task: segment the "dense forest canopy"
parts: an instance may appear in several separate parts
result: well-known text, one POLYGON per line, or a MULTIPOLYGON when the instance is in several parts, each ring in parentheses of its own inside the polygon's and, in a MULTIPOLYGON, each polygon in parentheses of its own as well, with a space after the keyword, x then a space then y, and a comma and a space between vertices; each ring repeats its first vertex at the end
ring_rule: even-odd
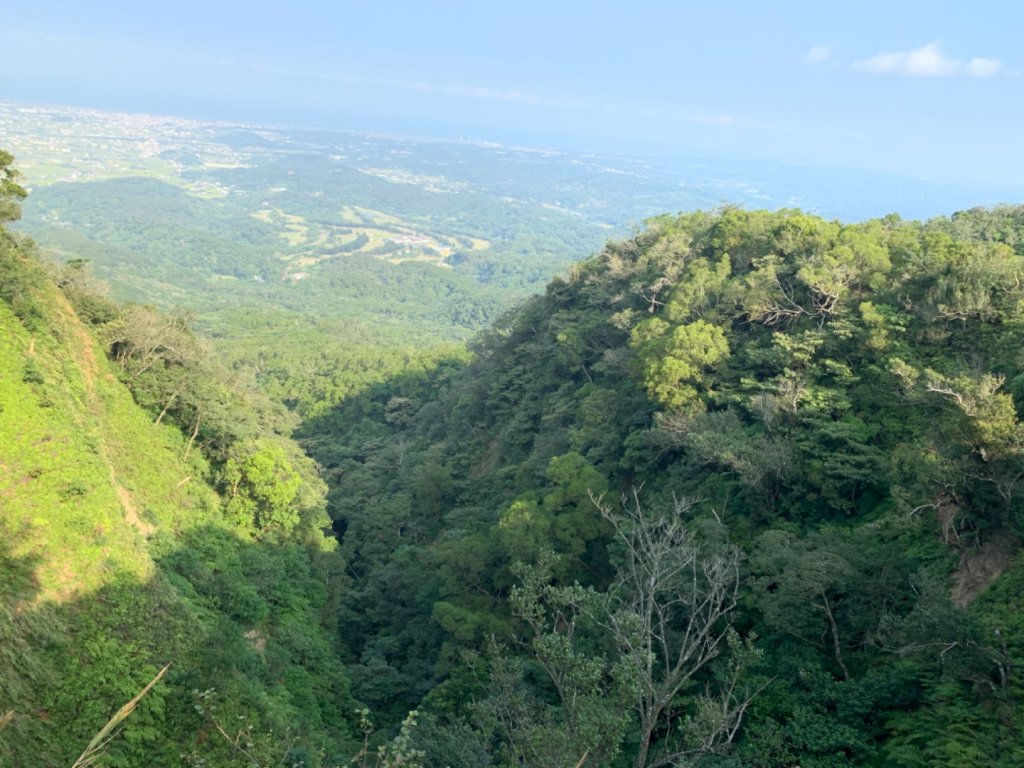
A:
MULTIPOLYGON (((193 332, 186 316, 105 299, 81 258, 48 269, 30 239, 0 230, 0 526, 0 761, 69 766, 111 714, 171 662, 103 755, 109 765, 486 766, 1023 766, 1024 628, 1019 610, 1024 462, 1022 350, 1024 208, 976 209, 919 224, 894 216, 848 225, 790 210, 770 212, 728 208, 653 219, 632 238, 611 243, 470 342, 414 354, 363 349, 310 373, 292 371, 285 343, 269 359, 225 355, 193 332)), ((13 222, 23 192, 4 153, 0 213, 13 222)), ((286 312, 248 320, 289 338, 286 312)))
POLYGON ((214 339, 223 360, 251 369, 270 396, 304 412, 323 409, 358 389, 350 371, 377 382, 402 369, 398 362, 431 345, 464 342, 569 266, 661 212, 712 208, 726 201, 766 208, 797 205, 830 216, 856 220, 895 209, 923 217, 982 200, 1006 199, 997 193, 862 171, 811 168, 725 158, 644 158, 456 141, 204 121, 76 108, 0 103, 0 126, 32 190, 18 229, 33 237, 46 255, 60 262, 88 258, 92 275, 109 283, 113 297, 191 313, 200 332, 214 339))
POLYGON ((731 209, 655 219, 635 238, 609 246, 475 341, 473 362, 460 370, 441 364, 430 379, 402 377, 301 426, 300 433, 329 480, 329 508, 353 581, 341 604, 355 694, 395 717, 412 705, 484 725, 497 764, 566 765, 573 753, 603 764, 657 765, 680 756, 747 765, 1007 765, 1019 760, 1019 686, 1012 671, 1022 649, 1014 594, 1022 519, 1021 334, 1022 209, 1006 207, 916 223, 894 216, 849 226, 792 211, 772 213, 731 209), (669 644, 694 635, 699 605, 713 617, 713 663, 695 666, 681 687, 623 670, 645 648, 623 631, 624 611, 646 593, 635 577, 635 538, 646 524, 656 533, 652 552, 670 541, 704 585, 670 622, 669 644))

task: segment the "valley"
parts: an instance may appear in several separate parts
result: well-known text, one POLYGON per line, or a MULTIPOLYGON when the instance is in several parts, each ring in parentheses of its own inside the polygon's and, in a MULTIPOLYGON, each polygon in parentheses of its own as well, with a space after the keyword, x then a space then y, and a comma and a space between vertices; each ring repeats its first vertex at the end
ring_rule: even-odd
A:
MULTIPOLYGON (((839 191, 815 199, 815 180, 754 182, 746 174, 546 150, 0 103, 0 126, 16 157, 0 154, 0 764, 69 766, 117 708, 144 689, 147 694, 96 756, 110 766, 365 768, 743 768, 873 766, 920 768, 1024 764, 1024 625, 1019 607, 1024 533, 1024 206, 993 205, 928 216, 858 215, 893 190, 846 198, 841 219, 829 213, 839 191)), ((920 182, 937 201, 966 192, 920 182)))

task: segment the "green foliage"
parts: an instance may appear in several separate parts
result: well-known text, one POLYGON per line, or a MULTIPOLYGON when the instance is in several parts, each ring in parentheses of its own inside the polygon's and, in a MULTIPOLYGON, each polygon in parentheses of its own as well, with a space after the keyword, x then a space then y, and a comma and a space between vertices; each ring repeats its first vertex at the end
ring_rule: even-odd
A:
POLYGON ((12 155, 4 150, 0 150, 0 225, 17 220, 22 215, 17 201, 23 200, 27 194, 24 188, 17 183, 20 173, 12 167, 14 159, 12 155))
POLYGON ((634 344, 638 345, 638 363, 644 372, 644 380, 650 397, 665 408, 685 412, 698 412, 702 410, 696 386, 708 383, 705 371, 728 358, 729 348, 724 332, 719 328, 702 320, 672 328, 654 318, 637 326, 633 332, 634 344))
POLYGON ((222 482, 231 488, 225 512, 243 528, 255 527, 261 534, 276 533, 287 536, 300 520, 295 501, 302 479, 289 463, 283 449, 275 445, 254 445, 245 447, 243 457, 228 457, 222 472, 222 482))
MULTIPOLYGON (((750 701, 731 757, 742 765, 947 764, 998 761, 1020 698, 1011 680, 989 687, 1020 655, 1014 640, 1001 649, 965 605, 990 599, 1000 606, 1000 627, 1010 627, 1013 599, 998 590, 1018 572, 1007 557, 1024 533, 1018 514, 1024 465, 1020 451, 1021 271, 1024 249, 1019 208, 1000 208, 921 223, 887 219, 848 226, 792 211, 774 213, 727 210, 657 219, 631 240, 612 244, 476 340, 469 364, 390 381, 349 398, 330 416, 308 418, 300 430, 332 485, 329 508, 355 580, 343 602, 351 657, 386 659, 389 690, 421 685, 443 719, 476 721, 490 737, 495 758, 542 763, 541 744, 564 763, 578 743, 566 738, 566 712, 539 658, 560 659, 566 669, 611 652, 609 645, 566 646, 566 628, 580 624, 566 596, 575 581, 599 594, 613 585, 623 556, 607 519, 595 514, 590 495, 642 486, 651 506, 672 509, 674 493, 701 500, 691 524, 718 547, 724 522, 742 553, 744 579, 737 593, 736 629, 753 634, 775 679, 750 701), (512 561, 537 562, 546 548, 561 553, 539 602, 550 612, 542 628, 525 634, 517 614, 512 561), (376 613, 373 601, 410 587, 397 623, 376 613), (461 654, 476 653, 488 687, 467 680, 461 654), (973 745, 952 723, 954 702, 979 738, 973 745), (406 630, 413 625, 432 628, 414 648, 406 630), (523 726, 517 737, 500 722, 499 710, 523 726)), ((687 688, 671 704, 706 732, 714 707, 687 688)), ((623 731, 621 759, 640 754, 639 718, 623 731)), ((667 729, 652 729, 652 756, 671 750, 667 729)), ((701 685, 728 678, 715 661, 696 674, 701 685)), ((412 695, 391 713, 419 706, 412 695)))
MULTIPOLYGON (((146 265, 131 290, 150 299, 226 296, 223 310, 200 319, 215 346, 198 338, 188 317, 105 300, 81 260, 48 274, 25 239, 0 231, 0 686, 5 696, 0 762, 68 764, 120 705, 170 659, 173 669, 140 705, 106 755, 110 765, 327 765, 520 766, 707 764, 766 765, 1018 765, 1024 656, 1019 613, 1024 381, 1021 377, 1024 218, 1019 207, 969 211, 922 224, 888 218, 848 226, 801 213, 725 210, 662 218, 568 272, 463 349, 434 344, 487 322, 517 289, 540 278, 524 268, 541 247, 500 264, 525 243, 508 234, 490 256, 472 252, 480 215, 512 232, 525 214, 490 205, 454 217, 461 250, 453 268, 385 262, 395 247, 347 239, 314 268, 317 280, 268 283, 281 251, 298 258, 240 197, 209 209, 152 181, 111 183, 93 197, 54 187, 49 199, 95 225, 96 237, 49 233, 112 275, 117 262, 146 265), (366 301, 373 309, 356 322, 342 309, 312 321, 311 310, 366 301), (172 250, 194 269, 183 287, 165 271, 172 250), (643 488, 621 513, 599 500, 643 488), (385 728, 370 735, 370 712, 385 728)), ((295 157, 296 189, 281 193, 324 235, 335 212, 310 185, 315 157, 295 157)), ((439 193, 418 190, 393 197, 397 212, 426 224, 446 210, 439 193)), ((338 172, 339 185, 358 185, 380 206, 396 184, 338 172)), ((558 220, 530 234, 552 250, 581 235, 558 220)), ((222 169, 229 176, 264 191, 267 167, 222 169)), ((0 155, 6 204, 20 198, 7 155, 0 155)))
MULTIPOLYGON (((296 755, 355 750, 348 714, 353 706, 347 673, 336 655, 333 620, 341 566, 323 534, 324 487, 296 445, 273 430, 284 422, 271 407, 233 387, 180 321, 89 300, 84 274, 51 278, 30 244, 0 229, 0 554, 0 684, 6 713, 0 760, 5 765, 70 765, 120 705, 129 700, 170 660, 172 670, 141 702, 103 753, 103 765, 180 766, 184 755, 198 764, 231 765, 227 753, 209 739, 191 692, 216 687, 232 702, 231 709, 265 733, 290 734, 296 755), (155 341, 108 362, 100 338, 127 315, 146 321, 155 341), (222 510, 233 509, 218 478, 227 463, 220 450, 236 461, 238 491, 254 509, 241 525, 228 520, 222 510), (154 397, 182 383, 189 410, 176 412, 154 397), (210 430, 194 432, 193 414, 209 414, 210 430), (218 421, 214 408, 221 399, 229 401, 218 421), (79 317, 67 299, 91 313, 79 317), (130 393, 114 372, 134 386, 130 393)), ((146 339, 143 327, 118 330, 118 338, 146 339)))

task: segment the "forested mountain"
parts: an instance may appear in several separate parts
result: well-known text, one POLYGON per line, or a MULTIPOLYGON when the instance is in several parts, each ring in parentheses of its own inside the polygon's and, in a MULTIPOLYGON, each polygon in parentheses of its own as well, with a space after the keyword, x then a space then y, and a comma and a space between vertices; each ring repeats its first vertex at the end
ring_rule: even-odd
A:
MULTIPOLYGON (((1024 207, 973 210, 921 223, 888 218, 847 225, 792 211, 722 210, 656 218, 632 238, 610 244, 462 348, 453 346, 419 356, 358 355, 318 387, 294 386, 283 354, 258 371, 225 363, 181 316, 103 299, 81 260, 47 269, 27 238, 0 230, 0 763, 70 766, 113 712, 171 663, 104 751, 108 765, 536 767, 609 766, 1024 766, 1020 541, 1024 462, 1022 347, 1024 207)), ((22 191, 1 154, 0 224, 15 220, 22 191)))
POLYGON ((354 694, 395 719, 410 706, 477 727, 500 765, 617 765, 661 765, 688 758, 700 764, 766 766, 946 766, 1023 764, 1021 720, 1020 508, 1024 467, 1021 356, 1024 208, 970 211, 920 224, 889 218, 848 226, 793 212, 722 211, 656 219, 638 237, 609 246, 477 340, 468 366, 439 365, 431 377, 398 379, 302 426, 302 435, 331 487, 329 509, 353 578, 340 607, 354 694))
POLYGON ((647 217, 669 211, 708 209, 726 202, 769 208, 795 206, 846 219, 858 219, 894 210, 921 217, 978 202, 1017 198, 1016 190, 957 187, 862 171, 798 167, 731 158, 650 159, 458 141, 217 122, 76 108, 0 103, 0 130, 18 157, 24 184, 33 190, 17 228, 35 238, 45 256, 55 262, 88 259, 91 274, 108 284, 112 297, 185 312, 230 366, 252 370, 264 391, 302 414, 325 410, 370 381, 381 382, 407 363, 445 355, 571 265, 599 249, 607 239, 627 236, 647 217))

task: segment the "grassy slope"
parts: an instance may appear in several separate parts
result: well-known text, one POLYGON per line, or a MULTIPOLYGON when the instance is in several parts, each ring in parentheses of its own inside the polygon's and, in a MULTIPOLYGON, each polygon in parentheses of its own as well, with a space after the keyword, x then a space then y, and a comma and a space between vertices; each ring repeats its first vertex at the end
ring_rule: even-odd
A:
POLYGON ((208 519, 217 499, 202 484, 181 481, 195 474, 198 467, 186 466, 180 459, 183 447, 180 433, 175 429, 155 427, 116 378, 86 329, 57 290, 52 291, 51 333, 30 334, 4 304, 0 306, 0 439, 4 449, 0 489, 6 525, 11 526, 12 556, 38 558, 39 600, 60 600, 93 590, 118 573, 143 578, 153 573, 144 538, 161 527, 174 529, 208 519))
POLYGON ((76 707, 72 723, 56 723, 49 708, 59 704, 73 685, 80 684, 86 670, 70 668, 72 655, 66 646, 89 640, 90 614, 101 615, 108 607, 92 599, 114 585, 139 585, 139 607, 148 602, 156 571, 147 540, 199 525, 214 523, 219 502, 212 490, 200 481, 181 481, 202 474, 202 466, 181 461, 184 444, 179 431, 153 425, 116 378, 89 332, 56 288, 46 286, 33 302, 44 314, 43 324, 31 333, 5 303, 0 302, 0 561, 0 692, 4 708, 15 710, 15 717, 0 743, 0 763, 8 750, 17 765, 17 743, 42 746, 46 757, 56 728, 85 733, 101 725, 106 715, 121 703, 112 697, 135 686, 156 660, 123 643, 119 655, 126 665, 125 679, 97 685, 92 706, 76 707))
POLYGON ((216 687, 232 717, 281 734, 288 730, 317 750, 344 741, 349 703, 344 672, 335 661, 321 623, 326 602, 324 564, 301 546, 261 544, 222 520, 221 501, 208 482, 209 470, 197 450, 185 461, 186 440, 174 426, 155 425, 117 378, 91 331, 32 259, 14 249, 0 254, 26 282, 16 296, 0 302, 0 716, 13 711, 13 718, 0 731, 0 765, 70 765, 94 733, 168 661, 172 672, 145 699, 107 754, 106 766, 181 765, 184 755, 199 755, 210 765, 235 765, 233 751, 196 709, 195 692, 216 687))

